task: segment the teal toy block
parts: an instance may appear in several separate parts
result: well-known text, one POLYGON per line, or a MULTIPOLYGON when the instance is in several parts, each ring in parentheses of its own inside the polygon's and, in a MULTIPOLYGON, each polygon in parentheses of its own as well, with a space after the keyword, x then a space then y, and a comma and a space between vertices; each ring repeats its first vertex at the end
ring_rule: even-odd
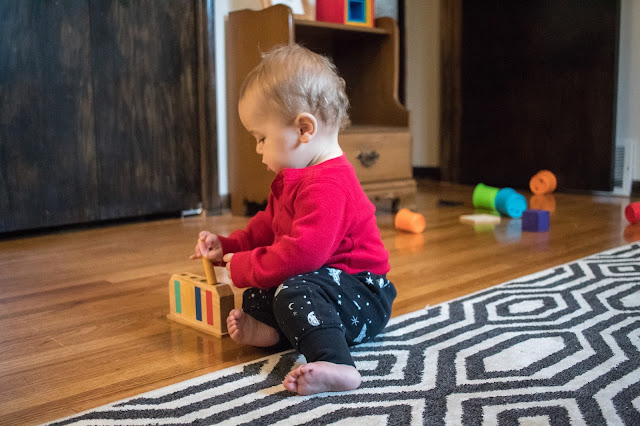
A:
POLYGON ((513 218, 520 218, 525 210, 527 209, 527 202, 525 197, 511 188, 504 188, 499 190, 495 198, 495 207, 503 215, 513 218))

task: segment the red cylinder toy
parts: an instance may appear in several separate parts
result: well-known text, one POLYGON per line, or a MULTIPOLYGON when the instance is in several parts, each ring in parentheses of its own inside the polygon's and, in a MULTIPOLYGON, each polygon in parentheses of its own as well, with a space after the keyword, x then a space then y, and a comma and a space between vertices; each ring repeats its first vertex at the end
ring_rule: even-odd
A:
POLYGON ((625 209, 625 215, 628 221, 632 224, 640 222, 640 202, 636 202, 629 204, 625 209))

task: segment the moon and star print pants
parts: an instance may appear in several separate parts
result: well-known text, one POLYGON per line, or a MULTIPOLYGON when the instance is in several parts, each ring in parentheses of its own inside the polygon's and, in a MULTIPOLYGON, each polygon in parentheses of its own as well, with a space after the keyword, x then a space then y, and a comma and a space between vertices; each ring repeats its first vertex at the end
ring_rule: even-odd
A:
POLYGON ((392 303, 396 296, 396 288, 384 275, 378 275, 367 272, 352 274, 333 268, 323 267, 315 271, 287 279, 280 286, 269 289, 250 288, 243 293, 243 311, 256 319, 276 329, 281 337, 281 344, 289 343, 306 357, 307 362, 324 361, 338 364, 355 365, 348 346, 368 341, 382 331, 390 318, 392 303))

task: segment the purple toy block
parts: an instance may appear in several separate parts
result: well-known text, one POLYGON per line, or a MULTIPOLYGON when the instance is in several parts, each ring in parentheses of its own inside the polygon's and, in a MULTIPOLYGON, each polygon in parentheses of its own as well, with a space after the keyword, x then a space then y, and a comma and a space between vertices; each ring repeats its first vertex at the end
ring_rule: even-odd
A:
POLYGON ((522 230, 532 232, 543 232, 549 230, 550 212, 545 210, 537 210, 533 209, 524 211, 522 217, 522 230))

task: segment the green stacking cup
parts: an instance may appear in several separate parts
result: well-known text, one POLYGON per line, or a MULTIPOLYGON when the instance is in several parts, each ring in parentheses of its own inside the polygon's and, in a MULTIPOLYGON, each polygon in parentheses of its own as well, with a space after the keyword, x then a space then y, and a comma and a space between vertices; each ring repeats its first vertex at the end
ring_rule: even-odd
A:
POLYGON ((474 189, 472 198, 474 207, 479 208, 485 208, 493 210, 496 210, 495 200, 499 190, 499 188, 488 186, 479 182, 474 189))

